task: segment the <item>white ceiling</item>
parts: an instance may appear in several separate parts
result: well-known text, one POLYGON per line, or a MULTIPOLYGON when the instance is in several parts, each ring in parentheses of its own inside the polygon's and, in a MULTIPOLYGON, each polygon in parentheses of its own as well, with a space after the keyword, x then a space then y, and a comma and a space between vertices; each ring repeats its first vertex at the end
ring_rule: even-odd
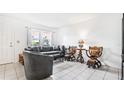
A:
POLYGON ((51 27, 58 27, 56 28, 71 24, 75 24, 86 20, 90 19, 99 15, 100 14, 96 14, 90 13, 92 14, 88 13, 90 14, 86 13, 10 13, 12 14, 8 14, 6 15, 10 15, 15 17, 22 18, 29 21, 39 24, 51 27))

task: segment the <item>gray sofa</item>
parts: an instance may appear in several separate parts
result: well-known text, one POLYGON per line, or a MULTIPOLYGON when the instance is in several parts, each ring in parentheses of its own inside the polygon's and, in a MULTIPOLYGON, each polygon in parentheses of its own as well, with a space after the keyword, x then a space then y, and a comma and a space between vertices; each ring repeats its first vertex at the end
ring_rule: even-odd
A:
POLYGON ((57 48, 49 47, 43 47, 37 46, 39 47, 31 47, 25 48, 26 51, 30 51, 39 52, 43 54, 44 55, 49 55, 53 56, 54 60, 62 58, 60 59, 63 59, 65 55, 65 48, 63 45, 61 50, 60 47, 61 46, 55 47, 57 48))
POLYGON ((26 78, 29 80, 37 80, 45 78, 50 76, 51 74, 52 76, 53 68, 53 59, 55 59, 51 56, 47 55, 43 55, 43 54, 39 52, 25 51, 24 52, 24 66, 26 78))

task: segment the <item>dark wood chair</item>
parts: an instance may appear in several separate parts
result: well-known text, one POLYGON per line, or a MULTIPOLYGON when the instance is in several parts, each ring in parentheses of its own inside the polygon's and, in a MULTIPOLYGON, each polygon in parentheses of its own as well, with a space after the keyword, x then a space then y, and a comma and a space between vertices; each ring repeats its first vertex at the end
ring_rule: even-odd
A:
POLYGON ((101 62, 97 59, 102 55, 103 47, 92 46, 94 47, 89 47, 89 50, 86 50, 86 53, 89 58, 89 60, 87 62, 88 67, 90 68, 92 66, 94 69, 97 68, 101 67, 102 63, 101 65, 101 62))
POLYGON ((69 47, 68 51, 65 55, 65 60, 70 61, 75 61, 76 59, 75 55, 76 53, 76 47, 69 47))

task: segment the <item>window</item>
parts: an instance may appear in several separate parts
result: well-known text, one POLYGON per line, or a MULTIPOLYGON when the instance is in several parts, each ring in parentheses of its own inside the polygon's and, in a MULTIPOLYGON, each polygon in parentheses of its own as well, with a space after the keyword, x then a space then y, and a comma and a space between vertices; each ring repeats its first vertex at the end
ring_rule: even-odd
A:
POLYGON ((45 46, 46 47, 47 46, 51 46, 52 40, 52 32, 38 29, 32 29, 28 30, 28 46, 45 46))

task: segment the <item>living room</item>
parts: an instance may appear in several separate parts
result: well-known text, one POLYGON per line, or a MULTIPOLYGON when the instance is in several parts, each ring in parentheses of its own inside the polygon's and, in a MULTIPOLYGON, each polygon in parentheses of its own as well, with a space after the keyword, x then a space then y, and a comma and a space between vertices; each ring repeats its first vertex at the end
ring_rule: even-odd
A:
POLYGON ((124 68, 124 5, 123 0, 1 0, 0 3, 0 92, 3 93, 21 93, 25 92, 30 93, 40 93, 42 92, 49 93, 100 93, 100 92, 105 93, 107 92, 112 93, 123 92, 124 68))
MULTIPOLYGON (((123 13, 0 13, 0 40, 1 44, 0 49, 0 80, 20 80, 31 79, 38 80, 36 79, 59 80, 98 80, 118 80, 122 79, 121 70, 121 65, 122 43, 122 23, 123 13), (48 60, 44 59, 46 56, 52 56, 49 60, 52 60, 49 66, 49 62, 46 67, 45 64, 34 64, 35 63, 36 60, 28 63, 27 58, 27 53, 34 55, 39 52, 43 54, 36 54, 39 55, 44 55, 42 60, 37 60, 43 62, 48 61, 48 60), (91 58, 92 54, 90 54, 90 48, 100 48, 100 54, 98 54, 97 58, 93 59, 91 58), (42 75, 48 67, 51 69, 46 76, 42 75), (19 56, 24 57, 24 63, 22 64, 18 61, 20 60, 19 56), (45 49, 50 47, 53 49, 45 49), (30 73, 34 73, 34 75, 30 75, 30 73), (33 70, 29 71, 29 68, 33 70), (36 70, 33 72, 34 68, 36 70), (51 55, 51 51, 53 51, 51 55), (35 74, 40 73, 42 74, 35 74), (35 65, 33 66, 31 64, 35 65)), ((34 60, 33 57, 29 59, 34 60)), ((46 71, 45 75, 48 72, 46 71)))

